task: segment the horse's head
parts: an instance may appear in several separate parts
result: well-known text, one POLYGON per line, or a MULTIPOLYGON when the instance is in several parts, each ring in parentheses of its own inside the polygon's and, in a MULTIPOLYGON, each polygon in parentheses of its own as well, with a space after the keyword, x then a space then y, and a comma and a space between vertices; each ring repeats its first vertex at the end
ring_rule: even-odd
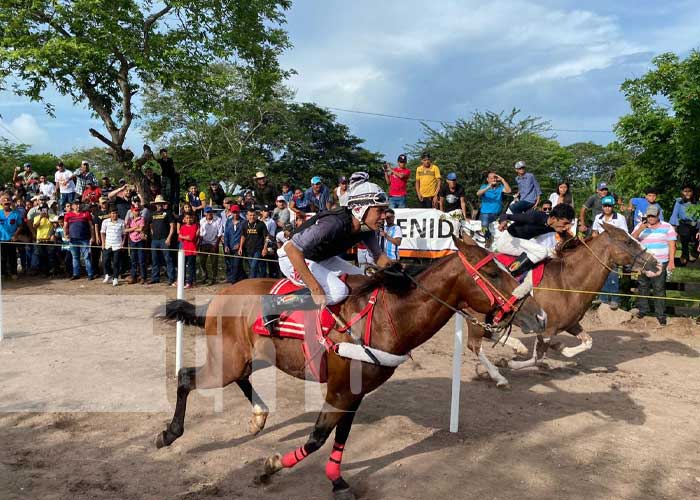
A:
POLYGON ((599 237, 605 237, 609 240, 610 244, 606 245, 612 261, 615 265, 624 266, 631 266, 633 272, 645 273, 649 276, 658 276, 662 268, 655 257, 644 249, 637 240, 636 240, 625 231, 607 223, 603 223, 604 231, 599 237))
POLYGON ((465 269, 463 278, 459 283, 463 287, 459 306, 485 315, 488 323, 508 324, 512 321, 526 333, 540 333, 545 330, 547 315, 531 295, 531 285, 519 284, 492 256, 488 251, 480 247, 467 235, 463 235, 461 239, 453 237, 454 242, 463 257, 460 257, 465 269))

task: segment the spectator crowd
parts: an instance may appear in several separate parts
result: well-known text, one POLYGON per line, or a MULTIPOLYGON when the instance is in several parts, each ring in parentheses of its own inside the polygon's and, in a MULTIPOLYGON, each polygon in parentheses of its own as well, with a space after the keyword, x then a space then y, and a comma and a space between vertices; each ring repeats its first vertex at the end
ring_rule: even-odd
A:
MULTIPOLYGON (((348 179, 342 174, 333 186, 319 176, 312 176, 309 185, 295 187, 286 182, 277 188, 263 172, 257 172, 246 190, 235 196, 227 195, 221 182, 211 181, 204 190, 196 184, 182 186, 172 158, 164 148, 160 151, 160 175, 147 166, 138 188, 124 179, 97 178, 86 160, 73 172, 59 161, 52 179, 34 172, 30 163, 15 168, 12 183, 0 190, 0 242, 2 274, 16 280, 19 273, 80 280, 83 268, 88 281, 98 278, 116 287, 124 278, 128 284, 165 284, 176 286, 176 250, 181 247, 186 255, 186 287, 220 282, 220 271, 228 284, 247 278, 280 276, 275 252, 311 214, 337 208, 346 204, 348 179)), ((681 248, 680 265, 697 260, 699 218, 691 206, 697 204, 696 193, 690 184, 682 187, 667 223, 653 187, 648 188, 642 197, 632 198, 626 203, 602 181, 578 211, 578 231, 588 235, 603 232, 603 221, 626 230, 663 263, 665 272, 673 269, 677 238, 681 248)), ((478 218, 486 238, 492 238, 492 226, 504 209, 515 214, 535 210, 548 212, 558 204, 574 205, 569 183, 562 179, 549 197, 543 196, 539 182, 521 159, 513 164, 515 182, 513 187, 497 171, 488 171, 479 189, 473 194, 479 200, 478 218), (506 203, 506 196, 513 196, 512 202, 506 203)), ((467 194, 456 173, 450 172, 444 177, 428 152, 423 153, 413 176, 418 208, 434 208, 470 219, 476 215, 468 208, 467 194)), ((402 235, 392 209, 407 207, 412 174, 406 154, 400 154, 395 165, 385 164, 384 173, 390 207, 380 236, 386 254, 398 261, 402 235)), ((663 297, 666 272, 656 279, 640 278, 639 293, 663 297)), ((619 289, 613 272, 602 291, 613 295, 619 289)), ((652 303, 658 320, 665 323, 662 299, 652 303)), ((601 299, 617 307, 617 296, 602 294, 601 299)), ((641 315, 650 313, 650 306, 641 301, 638 307, 641 315)))

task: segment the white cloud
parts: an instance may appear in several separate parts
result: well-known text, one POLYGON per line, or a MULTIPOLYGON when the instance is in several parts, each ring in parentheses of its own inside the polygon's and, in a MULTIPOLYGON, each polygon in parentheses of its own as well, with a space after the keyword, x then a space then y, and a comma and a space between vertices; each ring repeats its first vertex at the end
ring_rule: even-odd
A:
POLYGON ((40 127, 36 119, 31 115, 27 113, 23 113, 8 122, 0 119, 0 129, 6 137, 9 134, 11 140, 19 140, 20 142, 28 144, 34 147, 45 144, 48 139, 48 135, 46 131, 40 127))

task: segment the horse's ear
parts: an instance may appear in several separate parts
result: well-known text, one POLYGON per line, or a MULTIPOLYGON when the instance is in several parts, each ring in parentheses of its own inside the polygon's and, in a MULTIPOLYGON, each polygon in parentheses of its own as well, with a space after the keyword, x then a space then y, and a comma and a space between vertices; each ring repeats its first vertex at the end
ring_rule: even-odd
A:
POLYGON ((452 238, 454 243, 459 251, 466 255, 469 251, 469 247, 473 245, 473 246, 477 246, 473 239, 467 236, 472 243, 470 244, 457 237, 453 235, 452 238))
POLYGON ((603 221, 602 225, 606 233, 607 232, 608 232, 610 236, 614 238, 617 237, 617 239, 621 239, 622 235, 621 230, 617 227, 611 224, 604 222, 603 221))
POLYGON ((461 241, 467 245, 470 246, 478 246, 477 242, 465 231, 461 233, 461 241))

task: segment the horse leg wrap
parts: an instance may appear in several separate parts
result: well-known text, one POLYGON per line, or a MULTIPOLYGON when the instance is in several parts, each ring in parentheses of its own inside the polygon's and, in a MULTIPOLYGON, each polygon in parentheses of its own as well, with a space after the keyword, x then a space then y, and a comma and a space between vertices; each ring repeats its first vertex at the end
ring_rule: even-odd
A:
POLYGON ((308 456, 308 452, 306 451, 304 446, 302 446, 289 453, 285 454, 281 459, 282 466, 285 468, 290 468, 294 466, 308 456))
POLYGON ((332 452, 326 465, 326 475, 330 481, 334 482, 339 479, 340 479, 341 475, 340 470, 344 448, 344 444, 337 443, 334 443, 332 452))

